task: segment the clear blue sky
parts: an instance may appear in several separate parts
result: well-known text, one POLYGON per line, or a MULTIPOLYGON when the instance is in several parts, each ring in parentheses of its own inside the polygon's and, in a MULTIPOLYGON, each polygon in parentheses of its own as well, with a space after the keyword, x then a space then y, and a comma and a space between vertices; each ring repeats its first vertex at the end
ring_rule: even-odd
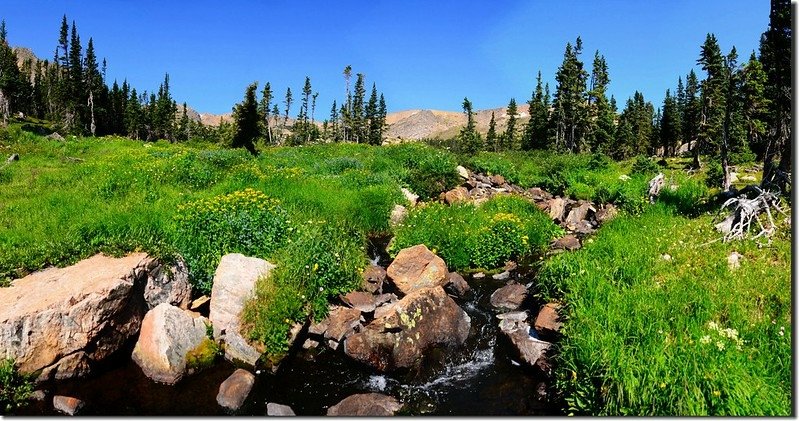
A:
POLYGON ((418 108, 458 110, 465 95, 480 109, 504 106, 512 96, 520 102, 528 101, 537 69, 554 88, 554 74, 562 59, 565 44, 580 35, 584 44, 583 58, 589 71, 596 48, 607 58, 611 78, 610 93, 615 95, 620 105, 637 89, 659 107, 666 89, 675 87, 678 76, 686 74, 694 65, 707 32, 715 33, 725 53, 735 44, 743 60, 758 46, 759 37, 768 24, 768 0, 584 1, 364 1, 228 1, 2 0, 0 16, 6 20, 11 44, 30 47, 40 57, 51 58, 57 42, 60 21, 63 14, 76 21, 84 45, 92 36, 99 56, 108 58, 108 80, 127 78, 137 89, 156 89, 166 71, 170 74, 174 97, 202 112, 228 113, 234 103, 240 101, 247 83, 270 81, 281 98, 288 85, 298 94, 307 75, 311 77, 314 89, 320 92, 316 116, 327 116, 333 99, 344 96, 343 68, 349 63, 385 94, 390 111, 418 108))

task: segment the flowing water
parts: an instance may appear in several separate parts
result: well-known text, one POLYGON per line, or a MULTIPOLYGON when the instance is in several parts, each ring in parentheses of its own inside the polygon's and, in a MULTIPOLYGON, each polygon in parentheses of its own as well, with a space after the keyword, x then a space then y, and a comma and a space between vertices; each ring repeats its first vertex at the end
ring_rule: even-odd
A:
MULTIPOLYGON (((417 370, 383 374, 351 360, 342 353, 321 346, 316 350, 300 350, 287 357, 276 374, 263 371, 257 373, 255 386, 238 414, 265 415, 267 401, 291 406, 298 415, 324 415, 327 409, 349 395, 357 393, 378 392, 394 396, 404 403, 402 414, 470 415, 552 415, 560 413, 558 406, 549 399, 549 382, 540 374, 518 363, 511 345, 499 331, 495 314, 488 302, 491 293, 506 282, 489 278, 477 279, 466 277, 473 290, 471 296, 458 302, 471 318, 471 332, 464 345, 456 349, 438 349, 430 352, 417 370)), ((51 396, 55 394, 73 396, 86 401, 82 415, 218 415, 226 412, 216 404, 216 394, 220 383, 236 369, 231 363, 221 362, 201 372, 188 376, 174 386, 158 384, 146 378, 137 365, 129 359, 129 348, 97 375, 84 379, 63 381, 39 386, 48 391, 48 398, 17 412, 21 415, 52 414, 51 396)), ((520 271, 520 282, 531 282, 533 273, 520 271)), ((386 257, 377 254, 375 260, 384 265, 386 257)), ((527 308, 538 308, 531 301, 527 308)))

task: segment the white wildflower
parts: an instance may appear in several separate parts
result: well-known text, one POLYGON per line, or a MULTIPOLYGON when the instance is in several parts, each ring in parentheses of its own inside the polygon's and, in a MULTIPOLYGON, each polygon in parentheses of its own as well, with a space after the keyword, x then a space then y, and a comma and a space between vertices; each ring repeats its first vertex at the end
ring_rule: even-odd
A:
POLYGON ((705 335, 700 339, 700 343, 705 344, 707 344, 711 342, 711 339, 709 335, 705 335))

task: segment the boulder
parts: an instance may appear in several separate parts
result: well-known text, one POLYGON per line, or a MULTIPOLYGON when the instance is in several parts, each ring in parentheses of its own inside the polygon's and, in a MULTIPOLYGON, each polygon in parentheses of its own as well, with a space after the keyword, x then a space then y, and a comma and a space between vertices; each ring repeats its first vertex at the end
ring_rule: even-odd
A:
POLYGON ((419 196, 413 193, 409 190, 406 188, 401 188, 402 193, 406 200, 408 200, 412 206, 417 204, 419 197, 419 196))
POLYGON ((53 405, 54 409, 60 412, 71 416, 75 415, 85 406, 85 402, 77 398, 59 395, 55 395, 53 399, 53 405))
POLYGON ((501 186, 505 184, 506 184, 506 182, 505 178, 501 175, 497 174, 498 175, 493 175, 489 176, 489 179, 490 183, 496 186, 501 186))
POLYGON ((556 250, 567 250, 571 251, 579 249, 581 246, 580 240, 576 236, 572 235, 567 235, 554 241, 551 247, 556 250))
POLYGON ((424 245, 417 245, 412 247, 401 250, 388 268, 387 273, 399 291, 406 294, 419 289, 445 285, 448 272, 446 265, 442 259, 434 254, 424 245))
POLYGON ((175 384, 182 378, 186 370, 187 355, 208 340, 206 333, 206 319, 202 317, 193 317, 189 312, 166 303, 161 303, 146 314, 142 323, 140 334, 133 351, 132 359, 142 370, 146 376, 155 381, 168 384, 175 384))
POLYGON ((119 350, 126 341, 138 332, 146 310, 141 291, 150 271, 159 266, 158 262, 142 252, 119 258, 97 255, 69 267, 47 269, 13 281, 10 287, 0 289, 0 355, 14 359, 19 370, 24 373, 42 372, 38 380, 74 378, 89 374, 92 364, 102 360, 119 350))
POLYGON ((210 301, 210 297, 203 295, 194 300, 190 303, 189 309, 196 312, 201 310, 208 305, 209 305, 210 301))
POLYGON ((556 303, 548 303, 541 308, 535 320, 534 327, 539 334, 543 336, 555 336, 560 330, 562 326, 559 315, 560 305, 556 303))
POLYGON ((445 286, 445 290, 450 294, 458 298, 464 298, 471 290, 469 285, 461 275, 456 272, 450 272, 447 276, 447 280, 445 286))
POLYGON ((319 323, 312 324, 309 328, 308 333, 312 335, 320 336, 336 342, 340 342, 354 332, 356 328, 360 326, 361 315, 361 311, 355 308, 351 308, 339 306, 332 306, 327 317, 319 323))
POLYGON ((375 265, 369 265, 364 271, 362 275, 364 282, 362 283, 363 289, 371 293, 382 293, 383 283, 387 276, 385 268, 375 265))
POLYGON ((510 279, 510 273, 507 269, 505 271, 492 275, 492 279, 499 280, 506 280, 510 279))
POLYGON ((34 390, 29 397, 29 400, 37 402, 42 402, 46 399, 47 395, 47 394, 44 390, 38 389, 40 390, 34 390))
POLYGON ((618 213, 617 208, 612 204, 606 204, 601 207, 596 213, 595 218, 599 224, 603 224, 613 219, 618 213))
POLYGON ((592 203, 584 201, 580 201, 577 206, 573 206, 570 210, 564 222, 567 228, 572 230, 588 217, 590 216, 590 212, 595 212, 595 210, 592 203))
POLYGON ((378 393, 353 394, 335 405, 329 408, 327 412, 327 416, 367 416, 371 417, 382 416, 392 416, 403 407, 396 398, 378 393))
POLYGON ((382 371, 415 366, 433 346, 459 346, 466 340, 470 329, 470 318, 441 287, 417 289, 397 302, 390 305, 389 309, 376 318, 359 332, 349 336, 344 343, 344 352, 350 357, 382 371))
POLYGON ((561 221, 562 221, 564 216, 566 203, 563 198, 557 197, 549 200, 548 203, 547 208, 549 211, 549 215, 552 220, 559 223, 561 221))
POLYGON ((406 218, 408 214, 407 209, 403 206, 399 204, 395 205, 390 214, 389 222, 390 226, 395 227, 402 223, 406 218))
POLYGON ((582 220, 577 223, 578 224, 570 225, 566 228, 570 229, 573 232, 579 234, 583 234, 585 235, 595 233, 596 229, 593 223, 587 220, 582 220))
POLYGON ((493 307, 505 310, 515 310, 519 308, 527 296, 527 289, 523 284, 512 283, 496 290, 490 297, 490 302, 493 307))
POLYGON ((47 139, 58 141, 63 141, 65 140, 63 136, 56 132, 54 132, 46 136, 47 139))
POLYGON ((341 297, 341 300, 348 306, 358 310, 363 313, 369 313, 374 311, 377 304, 375 298, 371 293, 359 291, 353 291, 341 297))
POLYGON ((469 192, 464 186, 459 186, 445 193, 444 194, 444 200, 447 204, 451 205, 459 202, 463 202, 468 200, 469 196, 469 192))
POLYGON ((267 416, 294 416, 296 415, 293 410, 290 406, 273 403, 269 402, 271 403, 267 403, 267 416))
POLYGON ((461 178, 465 180, 469 180, 469 171, 464 167, 459 165, 456 167, 456 171, 461 178))
POLYGON ((529 366, 538 368, 547 375, 551 374, 551 366, 547 353, 551 347, 551 343, 534 338, 530 333, 530 327, 527 321, 516 318, 508 317, 501 320, 499 324, 500 329, 510 340, 522 361, 529 366))
POLYGON ((255 382, 255 376, 248 371, 241 369, 237 369, 220 385, 216 400, 219 405, 229 410, 234 411, 238 410, 242 405, 249 394, 255 382))
POLYGON ((527 190, 527 193, 532 200, 536 202, 548 201, 548 200, 552 199, 552 195, 544 190, 538 187, 534 187, 527 190))
POLYGON ((149 310, 152 309, 162 303, 165 303, 185 309, 189 307, 191 299, 192 288, 189 279, 188 269, 185 263, 182 259, 177 259, 173 265, 167 266, 159 266, 149 272, 146 284, 144 290, 144 298, 149 310))
POLYGON ((275 266, 267 261, 238 254, 227 254, 221 258, 214 277, 211 298, 209 318, 213 325, 214 337, 225 342, 225 357, 231 361, 240 361, 253 367, 262 354, 242 336, 240 315, 247 300, 252 296, 256 282, 259 278, 268 276, 275 266))

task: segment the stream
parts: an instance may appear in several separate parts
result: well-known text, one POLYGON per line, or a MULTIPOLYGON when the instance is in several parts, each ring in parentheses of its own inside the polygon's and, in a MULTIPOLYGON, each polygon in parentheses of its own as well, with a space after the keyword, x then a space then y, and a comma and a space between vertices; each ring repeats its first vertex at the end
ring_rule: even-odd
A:
MULTIPOLYGON (((471 331, 464 345, 454 350, 436 350, 428 355, 418 369, 383 374, 350 359, 341 352, 331 350, 323 346, 313 350, 300 349, 286 358, 275 375, 264 370, 256 373, 256 382, 244 405, 235 414, 250 415, 266 415, 266 403, 271 402, 288 405, 299 415, 324 415, 327 409, 349 395, 357 393, 378 392, 396 397, 405 405, 399 414, 463 415, 561 415, 560 406, 550 399, 550 382, 540 374, 518 363, 512 345, 499 330, 495 313, 489 303, 489 296, 508 281, 497 281, 488 276, 481 279, 465 276, 473 291, 465 300, 456 300, 471 318, 471 331)), ((235 366, 222 359, 212 367, 186 377, 173 387, 151 381, 129 357, 133 342, 120 355, 91 377, 43 384, 37 387, 47 392, 47 399, 15 411, 19 415, 53 415, 52 396, 57 394, 76 397, 87 403, 80 415, 222 415, 228 413, 216 403, 216 395, 220 384, 235 370, 235 366)), ((529 266, 522 265, 514 274, 520 283, 529 284, 536 274, 529 266)), ((370 248, 377 263, 387 265, 387 256, 375 253, 374 245, 370 248)), ((530 299, 523 305, 529 310, 537 309, 539 304, 530 299)))

